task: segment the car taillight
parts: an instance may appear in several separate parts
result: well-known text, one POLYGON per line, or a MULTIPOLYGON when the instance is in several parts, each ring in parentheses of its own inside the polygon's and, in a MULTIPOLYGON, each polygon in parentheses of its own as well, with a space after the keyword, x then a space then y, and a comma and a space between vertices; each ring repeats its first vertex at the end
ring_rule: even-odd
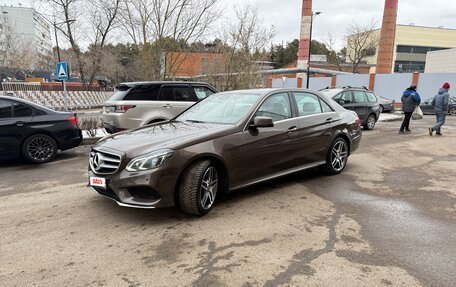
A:
POLYGON ((362 124, 362 122, 358 116, 356 116, 355 121, 355 123, 359 126, 363 125, 362 124))
POLYGON ((68 118, 68 122, 69 121, 75 126, 79 125, 78 124, 78 120, 76 115, 73 115, 75 116, 70 116, 72 117, 68 118))
POLYGON ((120 113, 124 113, 130 109, 133 108, 137 107, 134 105, 117 105, 119 106, 115 106, 114 112, 120 113))

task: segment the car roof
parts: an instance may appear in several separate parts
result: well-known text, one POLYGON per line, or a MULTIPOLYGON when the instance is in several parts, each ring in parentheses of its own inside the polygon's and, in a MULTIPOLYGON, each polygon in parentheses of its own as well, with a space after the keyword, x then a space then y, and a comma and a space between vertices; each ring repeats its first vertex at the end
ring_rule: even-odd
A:
POLYGON ((0 99, 12 100, 26 104, 34 107, 35 108, 36 108, 48 111, 55 112, 54 110, 47 107, 31 101, 19 98, 14 96, 6 95, 0 95, 0 99))
POLYGON ((131 86, 138 85, 143 85, 162 84, 192 84, 205 85, 209 85, 208 83, 204 82, 200 82, 182 81, 139 81, 135 82, 122 82, 118 84, 118 86, 123 85, 131 86))

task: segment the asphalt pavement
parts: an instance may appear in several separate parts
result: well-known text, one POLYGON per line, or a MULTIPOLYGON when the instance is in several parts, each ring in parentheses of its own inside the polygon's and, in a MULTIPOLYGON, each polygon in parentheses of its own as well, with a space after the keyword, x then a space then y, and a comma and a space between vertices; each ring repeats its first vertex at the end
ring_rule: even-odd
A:
POLYGON ((187 216, 175 208, 151 210, 142 210, 119 207, 113 202, 98 195, 87 186, 88 146, 60 153, 53 163, 36 166, 18 162, 0 163, 0 226, 2 242, 0 246, 0 286, 456 286, 456 190, 454 186, 456 171, 456 117, 448 117, 441 137, 428 135, 427 129, 434 121, 434 116, 426 116, 423 120, 411 122, 411 134, 397 134, 400 122, 379 122, 373 131, 364 131, 360 149, 351 156, 346 170, 338 176, 325 176, 313 169, 235 192, 219 200, 213 211, 204 217, 187 216))

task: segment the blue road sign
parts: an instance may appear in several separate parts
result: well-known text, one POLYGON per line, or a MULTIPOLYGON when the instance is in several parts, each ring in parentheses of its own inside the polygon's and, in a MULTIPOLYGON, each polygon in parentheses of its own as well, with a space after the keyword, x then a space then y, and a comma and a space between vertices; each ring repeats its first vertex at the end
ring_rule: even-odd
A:
POLYGON ((68 80, 68 66, 67 62, 58 62, 56 68, 57 68, 57 72, 58 80, 68 80))

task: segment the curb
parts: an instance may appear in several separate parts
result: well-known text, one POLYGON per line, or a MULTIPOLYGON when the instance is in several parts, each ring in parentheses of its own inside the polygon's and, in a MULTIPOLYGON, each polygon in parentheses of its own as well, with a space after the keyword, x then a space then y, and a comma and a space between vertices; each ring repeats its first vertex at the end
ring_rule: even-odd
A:
POLYGON ((380 122, 389 122, 402 121, 403 119, 403 117, 399 117, 395 118, 391 118, 378 121, 380 122))
POLYGON ((102 138, 103 137, 91 137, 87 138, 83 138, 81 145, 92 145, 96 143, 96 142, 102 138))

